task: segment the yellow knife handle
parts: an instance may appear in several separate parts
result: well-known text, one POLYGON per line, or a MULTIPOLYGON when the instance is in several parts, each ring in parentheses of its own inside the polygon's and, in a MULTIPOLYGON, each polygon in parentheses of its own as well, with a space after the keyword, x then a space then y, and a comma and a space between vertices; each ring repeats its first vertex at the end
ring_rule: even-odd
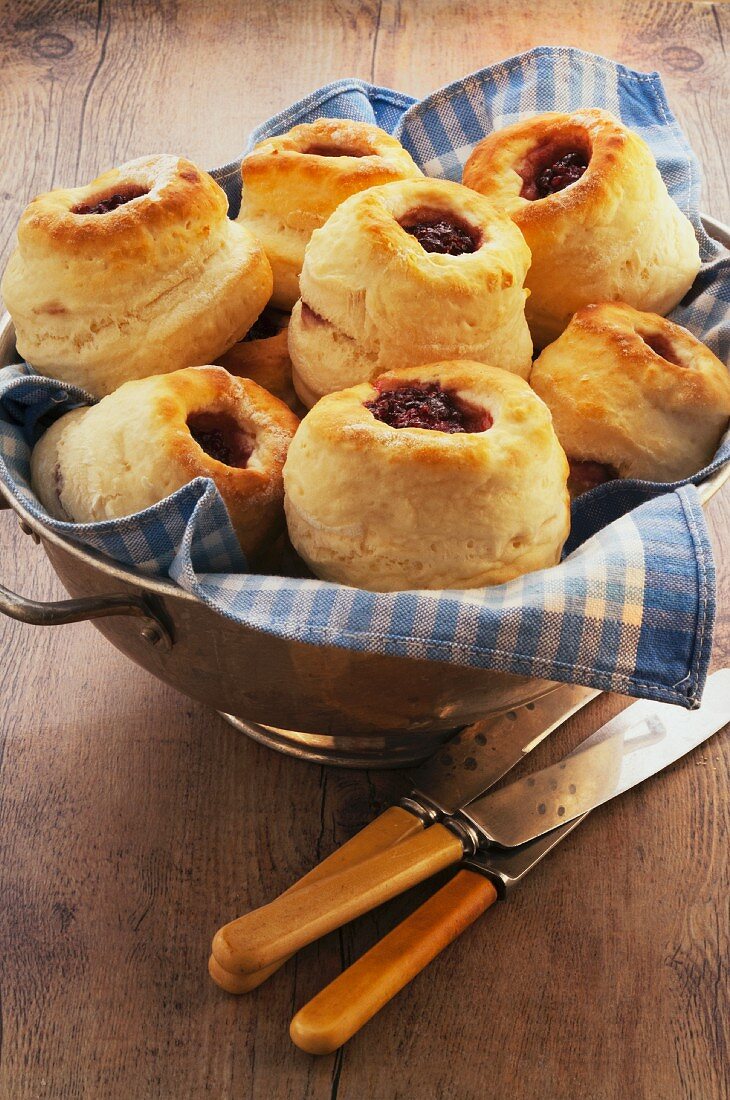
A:
MULTIPOLYGON (((304 885, 323 879, 333 873, 338 872, 421 832, 424 826, 422 820, 412 813, 398 806, 391 806, 349 840, 290 887, 287 894, 300 888, 304 885)), ((209 963, 209 972, 214 981, 227 992, 241 994, 255 989, 284 964, 291 955, 283 957, 266 968, 249 973, 231 973, 220 966, 212 954, 209 963)))
POLYGON ((460 870, 450 881, 302 1008, 294 1017, 290 1026, 290 1037, 298 1047, 311 1054, 330 1054, 346 1042, 445 948, 497 900, 496 888, 486 877, 468 870, 460 870))
POLYGON ((300 887, 226 925, 216 933, 213 942, 213 955, 218 965, 231 973, 248 973, 265 968, 449 866, 459 861, 464 853, 462 841, 452 832, 440 824, 435 824, 414 837, 397 844, 346 869, 300 887))

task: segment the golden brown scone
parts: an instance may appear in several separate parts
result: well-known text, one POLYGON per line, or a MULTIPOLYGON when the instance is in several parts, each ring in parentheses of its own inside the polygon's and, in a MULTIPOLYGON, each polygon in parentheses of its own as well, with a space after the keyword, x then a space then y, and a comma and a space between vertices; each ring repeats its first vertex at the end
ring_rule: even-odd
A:
POLYGON ((236 376, 250 378, 290 407, 297 416, 302 416, 306 410, 299 400, 293 387, 291 362, 288 350, 288 330, 289 315, 274 309, 266 309, 254 324, 245 337, 218 359, 217 363, 236 376))
POLYGON ((510 215, 524 234, 533 256, 526 284, 531 293, 525 309, 535 345, 540 349, 556 338, 579 307, 597 301, 622 300, 638 308, 666 315, 689 289, 700 267, 699 247, 691 224, 671 199, 647 144, 610 114, 599 109, 582 109, 570 114, 550 113, 538 115, 492 133, 474 149, 466 164, 462 181, 510 215))
POLYGON ((529 382, 551 410, 555 429, 571 464, 571 492, 575 496, 615 476, 666 482, 687 478, 711 461, 730 417, 730 375, 724 365, 687 330, 655 314, 640 312, 623 303, 605 303, 586 307, 578 311, 561 337, 544 350, 536 362, 529 382))
POLYGON ((221 494, 244 553, 251 558, 280 530, 282 515, 282 470, 288 446, 299 423, 293 412, 251 380, 233 378, 220 366, 203 366, 127 383, 92 407, 74 410, 59 419, 41 438, 31 454, 32 487, 48 512, 59 519, 83 523, 122 517, 146 509, 197 477, 211 477, 221 494))
POLYGON ((212 361, 245 334, 268 301, 272 287, 271 270, 262 247, 248 231, 227 218, 227 196, 210 176, 182 157, 164 155, 141 158, 109 171, 86 186, 49 192, 33 200, 22 215, 18 230, 18 245, 9 262, 1 289, 15 325, 18 350, 38 371, 81 386, 98 397, 111 392, 125 381, 212 361))
POLYGON ((568 468, 547 408, 524 380, 512 373, 469 361, 453 361, 400 370, 381 375, 375 384, 365 383, 323 398, 305 417, 290 448, 284 471, 287 526, 294 547, 319 578, 372 590, 468 588, 499 584, 524 573, 556 564, 569 529, 568 468))
POLYGON ((274 272, 273 306, 290 311, 299 296, 299 278, 306 246, 314 229, 319 228, 342 201, 354 194, 370 187, 401 179, 421 177, 421 172, 397 140, 373 124, 349 120, 324 118, 295 127, 286 134, 261 141, 242 162, 242 203, 238 221, 249 229, 263 244, 274 272))
POLYGON ((295 389, 307 407, 326 394, 376 377, 389 369, 459 358, 487 363, 528 377, 532 348, 524 311, 526 293, 523 285, 530 258, 524 239, 513 223, 476 193, 455 183, 426 178, 374 188, 348 199, 311 238, 301 276, 301 300, 293 311, 288 334, 295 389))

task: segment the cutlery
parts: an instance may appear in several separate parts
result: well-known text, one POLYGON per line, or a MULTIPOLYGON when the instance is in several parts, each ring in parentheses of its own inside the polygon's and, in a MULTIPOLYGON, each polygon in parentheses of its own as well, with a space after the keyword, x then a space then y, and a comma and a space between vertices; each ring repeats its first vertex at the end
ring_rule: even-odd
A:
POLYGON ((464 813, 488 843, 462 862, 465 868, 303 1007, 293 1018, 289 1032, 295 1044, 311 1054, 332 1053, 350 1038, 470 924, 497 900, 504 897, 587 816, 588 812, 667 767, 724 726, 730 717, 730 670, 723 669, 709 678, 700 709, 689 715, 668 704, 636 703, 591 736, 560 762, 485 797, 464 813), (519 847, 493 847, 495 834, 503 841, 516 841, 519 847))
MULTIPOLYGON (((453 814, 495 783, 561 724, 599 694, 598 690, 571 685, 561 685, 538 700, 501 715, 479 721, 462 730, 427 761, 410 774, 412 790, 397 806, 392 806, 297 882, 280 897, 286 897, 344 870, 411 837, 422 834, 425 828, 442 817, 453 814)), ((214 949, 209 961, 209 974, 227 992, 240 994, 256 988, 290 958, 293 951, 284 951, 260 966, 245 968, 227 949, 224 929, 214 939, 214 949)))
POLYGON ((675 706, 642 701, 633 704, 581 744, 546 776, 531 776, 503 790, 485 796, 425 831, 322 881, 310 884, 222 927, 214 941, 214 956, 227 969, 256 970, 307 944, 489 844, 521 844, 575 818, 678 759, 725 723, 730 709, 730 670, 723 670, 708 679, 702 707, 689 713, 675 706))

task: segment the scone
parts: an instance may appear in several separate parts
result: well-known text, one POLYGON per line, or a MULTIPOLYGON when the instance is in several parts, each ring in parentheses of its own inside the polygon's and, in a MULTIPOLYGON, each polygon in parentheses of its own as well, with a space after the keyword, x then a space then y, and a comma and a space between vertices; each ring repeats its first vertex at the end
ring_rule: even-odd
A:
POLYGON ((319 228, 342 201, 356 193, 373 186, 404 179, 421 177, 421 172, 399 142, 378 127, 368 123, 341 119, 323 118, 294 127, 287 134, 262 140, 242 162, 242 201, 238 222, 245 226, 262 242, 272 267, 274 276, 273 306, 290 311, 299 296, 299 278, 306 246, 314 229, 319 228))
POLYGON ((530 371, 532 346, 526 321, 524 280, 530 260, 529 250, 515 225, 476 193, 455 183, 430 178, 376 187, 346 200, 309 242, 301 277, 301 299, 291 315, 289 342, 295 388, 303 403, 310 407, 322 396, 367 380, 393 369, 459 358, 486 363, 526 377, 530 371))
POLYGON ((256 321, 245 337, 217 359, 217 363, 236 376, 250 378, 285 403, 299 416, 306 411, 297 397, 293 386, 291 361, 288 350, 288 327, 289 315, 277 310, 267 308, 256 321))
POLYGON ((577 312, 561 337, 543 351, 536 362, 529 382, 552 412, 554 427, 571 465, 570 491, 576 495, 615 477, 671 482, 692 476, 712 459, 730 417, 730 375, 724 365, 688 331, 658 315, 640 312, 623 303, 604 303, 585 307, 577 312))
POLYGON ((2 293, 14 323, 19 353, 39 372, 79 385, 97 397, 109 393, 126 381, 213 361, 246 333, 272 294, 271 269, 261 246, 247 230, 228 219, 226 194, 210 176, 182 157, 162 155, 140 158, 108 172, 86 186, 49 192, 32 201, 21 217, 16 247, 2 281, 2 293))
POLYGON ((365 383, 323 398, 305 417, 289 450, 284 472, 286 518, 292 544, 317 577, 375 591, 480 587, 505 582, 521 574, 557 564, 569 528, 568 467, 546 407, 523 379, 507 371, 468 361, 455 361, 389 372, 380 376, 375 384, 365 383))
POLYGON ((48 513, 61 520, 84 523, 117 518, 144 510, 198 477, 212 477, 222 497, 244 553, 251 558, 278 533, 281 525, 283 492, 282 471, 287 449, 299 423, 293 412, 251 380, 233 378, 220 366, 188 368, 162 376, 128 382, 93 406, 75 410, 61 417, 41 438, 31 454, 32 487, 48 513))
POLYGON ((540 349, 558 337, 578 308, 594 302, 617 300, 664 315, 676 305, 691 286, 700 267, 699 247, 691 224, 671 199, 647 144, 606 111, 585 108, 569 114, 551 113, 537 115, 492 133, 475 148, 464 167, 463 182, 511 216, 524 235, 533 255, 526 283, 530 293, 526 309, 534 344, 540 349))

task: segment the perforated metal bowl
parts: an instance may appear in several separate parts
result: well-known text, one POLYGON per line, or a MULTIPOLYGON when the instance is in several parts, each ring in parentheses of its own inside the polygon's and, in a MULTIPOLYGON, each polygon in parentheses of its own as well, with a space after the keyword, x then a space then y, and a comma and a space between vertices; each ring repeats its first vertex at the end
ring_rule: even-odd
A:
MULTIPOLYGON (((555 683, 493 671, 462 668, 440 662, 375 655, 285 640, 229 621, 168 581, 154 580, 115 564, 46 530, 15 499, 7 499, 23 530, 41 546, 72 600, 42 605, 26 600, 0 585, 0 611, 32 625, 55 625, 89 619, 118 650, 182 693, 216 709, 239 730, 272 747, 305 759, 354 767, 398 766, 429 756, 451 731, 480 717, 505 711, 552 691, 555 683)), ((0 367, 17 361, 12 324, 6 315, 0 323, 0 367)), ((702 498, 708 500, 730 474, 728 467, 702 485, 702 498)), ((705 224, 710 233, 730 248, 730 229, 706 217, 705 224)))

